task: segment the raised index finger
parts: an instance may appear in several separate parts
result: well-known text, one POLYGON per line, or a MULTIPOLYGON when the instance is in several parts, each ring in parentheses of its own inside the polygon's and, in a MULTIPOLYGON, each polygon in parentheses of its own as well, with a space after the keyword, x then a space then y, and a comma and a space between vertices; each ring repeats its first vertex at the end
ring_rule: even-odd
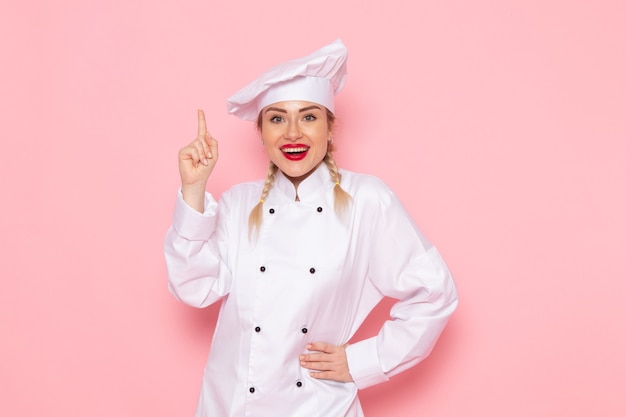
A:
POLYGON ((204 139, 204 138, 207 133, 206 125, 205 116, 203 111, 199 109, 198 112, 198 137, 204 139))

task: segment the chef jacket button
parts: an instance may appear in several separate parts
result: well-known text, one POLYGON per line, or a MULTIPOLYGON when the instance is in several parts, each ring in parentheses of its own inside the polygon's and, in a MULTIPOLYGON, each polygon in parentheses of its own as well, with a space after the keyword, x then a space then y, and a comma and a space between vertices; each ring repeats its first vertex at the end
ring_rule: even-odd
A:
POLYGON ((250 387, 249 390, 249 392, 253 394, 254 392, 255 394, 255 389, 254 387, 250 387))
POLYGON ((320 205, 320 207, 317 207, 317 212, 320 213, 324 210, 323 209, 320 205))
POLYGON ((309 272, 312 274, 314 274, 316 272, 315 268, 311 267, 313 268, 310 268, 309 272))
POLYGON ((276 211, 272 208, 270 208, 269 211, 270 214, 274 214, 275 212, 276 211))
POLYGON ((309 331, 308 330, 306 327, 303 327, 301 330, 302 333, 305 334, 309 331))
POLYGON ((255 330, 255 332, 259 333, 261 330, 262 329, 258 326, 256 326, 254 330, 255 330))
POLYGON ((298 380, 296 383, 296 386, 300 388, 300 386, 301 388, 303 384, 302 381, 298 380))
POLYGON ((265 272, 266 268, 265 266, 261 266, 260 269, 261 272, 265 272))

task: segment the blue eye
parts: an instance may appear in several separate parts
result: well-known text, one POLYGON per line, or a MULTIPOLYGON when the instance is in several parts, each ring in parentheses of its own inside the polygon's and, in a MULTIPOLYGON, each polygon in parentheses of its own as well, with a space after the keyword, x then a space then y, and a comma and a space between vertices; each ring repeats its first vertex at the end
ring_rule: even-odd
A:
POLYGON ((313 114, 307 114, 304 116, 304 120, 307 121, 313 121, 317 119, 313 114))
POLYGON ((270 117, 270 122, 275 123, 279 123, 283 121, 283 120, 282 116, 277 115, 270 117))

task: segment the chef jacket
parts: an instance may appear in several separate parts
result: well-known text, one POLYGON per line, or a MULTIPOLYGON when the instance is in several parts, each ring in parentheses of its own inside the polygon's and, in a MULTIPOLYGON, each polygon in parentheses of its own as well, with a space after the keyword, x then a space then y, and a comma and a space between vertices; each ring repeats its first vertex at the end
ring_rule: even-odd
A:
POLYGON ((416 364, 428 355, 457 304, 456 290, 451 274, 436 249, 424 238, 392 191, 376 177, 342 171, 342 186, 353 198, 343 217, 334 212, 333 183, 326 164, 321 164, 296 190, 288 179, 278 170, 272 190, 264 201, 262 223, 257 237, 248 235, 248 216, 261 195, 263 181, 239 184, 224 192, 218 204, 208 192, 205 196, 205 212, 200 213, 188 206, 179 192, 174 211, 173 223, 166 236, 165 251, 170 290, 176 298, 191 306, 204 307, 218 300, 222 302, 204 375, 196 417, 332 417, 363 416, 356 391, 381 382, 416 364), (346 350, 349 369, 354 382, 345 383, 311 378, 308 370, 300 366, 298 357, 310 342, 324 342, 336 345, 347 344, 368 314, 385 295, 397 299, 390 313, 392 320, 386 321, 376 336, 350 344, 346 350))

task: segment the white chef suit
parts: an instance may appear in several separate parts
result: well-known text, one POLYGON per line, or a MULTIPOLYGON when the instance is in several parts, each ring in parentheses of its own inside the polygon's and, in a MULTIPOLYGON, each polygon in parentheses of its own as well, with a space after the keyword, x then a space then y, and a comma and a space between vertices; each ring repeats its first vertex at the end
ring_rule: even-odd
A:
POLYGON ((450 273, 436 249, 423 237, 389 188, 375 177, 343 171, 341 185, 353 198, 343 218, 333 210, 333 184, 326 164, 322 164, 298 186, 297 197, 293 184, 279 171, 263 207, 264 213, 258 237, 249 239, 247 218, 261 195, 263 181, 240 184, 223 193, 219 205, 208 192, 205 196, 205 213, 199 213, 187 205, 179 192, 172 226, 167 233, 165 247, 170 291, 183 302, 200 308, 223 299, 204 376, 196 417, 333 417, 364 416, 357 395, 358 390, 382 382, 417 363, 428 355, 457 304, 456 289, 450 273), (319 341, 341 346, 349 341, 368 314, 385 295, 399 300, 391 310, 392 320, 385 322, 377 336, 350 344, 346 350, 352 383, 313 379, 299 363, 298 356, 307 352, 306 343, 319 341))

